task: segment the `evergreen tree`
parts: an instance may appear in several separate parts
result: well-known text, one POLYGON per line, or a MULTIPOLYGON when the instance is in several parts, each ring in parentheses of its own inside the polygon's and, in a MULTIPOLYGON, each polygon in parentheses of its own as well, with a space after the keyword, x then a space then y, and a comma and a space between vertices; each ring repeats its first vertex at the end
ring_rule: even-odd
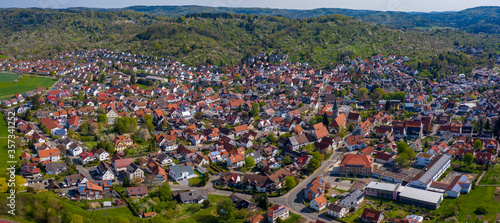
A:
POLYGON ((329 122, 328 117, 326 111, 323 115, 323 119, 322 122, 325 127, 328 128, 329 124, 329 122))

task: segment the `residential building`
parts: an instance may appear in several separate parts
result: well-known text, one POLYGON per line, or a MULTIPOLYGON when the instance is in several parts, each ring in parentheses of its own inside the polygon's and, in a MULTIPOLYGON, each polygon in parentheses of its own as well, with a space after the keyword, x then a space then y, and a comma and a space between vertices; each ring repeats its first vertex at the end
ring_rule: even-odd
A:
POLYGON ((327 214, 334 217, 339 219, 344 217, 348 212, 349 214, 349 208, 339 205, 331 203, 328 207, 327 214))
POLYGON ((184 166, 175 165, 169 167, 169 175, 174 181, 178 181, 187 180, 196 177, 196 175, 193 170, 191 166, 188 165, 184 166))
POLYGON ((313 199, 310 203, 310 207, 316 211, 320 211, 326 208, 329 202, 328 201, 324 195, 321 195, 313 199))
POLYGON ((267 218, 268 222, 273 223, 275 223, 279 217, 282 220, 284 220, 288 218, 289 216, 289 208, 285 206, 280 204, 277 204, 269 208, 268 209, 267 218))
POLYGON ((137 197, 141 198, 142 197, 148 196, 148 189, 146 185, 140 185, 142 186, 132 187, 127 187, 126 192, 127 192, 127 196, 132 198, 137 197))
POLYGON ((381 223, 384 217, 382 212, 377 210, 366 208, 365 208, 360 218, 362 222, 375 223, 381 223))

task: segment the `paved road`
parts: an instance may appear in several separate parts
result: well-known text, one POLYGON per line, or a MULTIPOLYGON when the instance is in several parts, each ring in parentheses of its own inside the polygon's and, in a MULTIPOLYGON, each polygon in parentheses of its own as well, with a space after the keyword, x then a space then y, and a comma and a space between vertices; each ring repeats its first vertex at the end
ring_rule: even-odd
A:
POLYGON ((316 177, 328 175, 330 167, 339 161, 341 157, 341 152, 335 152, 328 160, 323 162, 321 166, 312 174, 307 178, 301 181, 299 184, 286 194, 280 197, 276 198, 269 198, 270 202, 274 203, 278 203, 286 206, 290 208, 294 212, 300 214, 306 218, 310 221, 315 221, 319 218, 324 216, 320 216, 312 210, 308 208, 303 204, 302 197, 302 191, 310 181, 316 177))

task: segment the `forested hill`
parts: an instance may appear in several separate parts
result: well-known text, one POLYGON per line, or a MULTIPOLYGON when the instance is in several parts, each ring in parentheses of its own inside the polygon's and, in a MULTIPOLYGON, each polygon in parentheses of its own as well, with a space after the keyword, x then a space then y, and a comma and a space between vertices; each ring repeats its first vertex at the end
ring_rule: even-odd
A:
POLYGON ((457 30, 410 30, 391 29, 371 23, 367 23, 341 15, 332 15, 303 19, 291 19, 275 16, 260 16, 224 13, 220 14, 205 13, 176 18, 172 18, 130 11, 107 12, 73 9, 58 10, 48 9, 0 9, 0 50, 9 56, 49 58, 58 52, 98 47, 135 53, 167 57, 180 60, 190 65, 209 64, 236 64, 259 52, 288 54, 290 61, 308 62, 317 66, 325 67, 342 60, 347 56, 354 57, 358 55, 366 58, 376 54, 401 54, 409 56, 414 61, 431 61, 432 57, 448 52, 459 55, 462 61, 470 57, 454 49, 460 45, 480 47, 487 53, 499 53, 500 39, 495 35, 472 34, 457 30))
POLYGON ((290 19, 319 17, 326 15, 339 14, 352 17, 367 22, 372 22, 378 24, 383 24, 392 27, 404 28, 417 27, 427 28, 446 27, 458 28, 473 33, 479 33, 500 34, 500 7, 478 7, 456 12, 424 13, 389 12, 366 10, 357 10, 333 8, 322 8, 310 10, 272 9, 268 8, 239 8, 217 7, 195 6, 133 6, 121 9, 102 9, 105 11, 116 11, 129 10, 146 13, 165 16, 172 18, 198 13, 230 13, 260 15, 282 16, 290 19))

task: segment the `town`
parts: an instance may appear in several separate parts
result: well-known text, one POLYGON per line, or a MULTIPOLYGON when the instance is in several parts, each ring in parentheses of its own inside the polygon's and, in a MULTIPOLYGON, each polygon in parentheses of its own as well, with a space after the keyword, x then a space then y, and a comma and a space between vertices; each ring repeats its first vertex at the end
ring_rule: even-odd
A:
MULTIPOLYGON (((474 69, 470 74, 451 75, 432 81, 418 76, 419 71, 406 63, 412 59, 404 55, 374 55, 368 58, 345 56, 344 61, 328 69, 312 68, 309 64, 289 61, 287 54, 270 54, 262 52, 247 59, 239 66, 203 65, 192 67, 171 59, 100 49, 60 53, 48 60, 21 60, 5 58, 0 61, 0 71, 26 76, 40 76, 57 79, 53 85, 15 94, 0 103, 6 120, 8 112, 15 112, 16 142, 21 162, 16 170, 27 193, 49 193, 93 211, 120 209, 130 211, 132 216, 160 222, 217 213, 217 219, 251 222, 447 222, 463 211, 455 202, 471 201, 468 218, 474 222, 493 212, 499 218, 498 212, 475 198, 485 185, 499 185, 488 199, 498 203, 500 199, 500 168, 498 164, 500 123, 500 79, 497 68, 474 69)), ((496 56, 495 64, 500 63, 500 57, 496 56)))

